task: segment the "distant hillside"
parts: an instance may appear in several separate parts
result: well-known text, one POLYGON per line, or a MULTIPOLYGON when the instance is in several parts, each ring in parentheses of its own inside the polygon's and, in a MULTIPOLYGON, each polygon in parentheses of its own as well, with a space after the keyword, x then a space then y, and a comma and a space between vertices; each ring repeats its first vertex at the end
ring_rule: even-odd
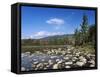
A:
POLYGON ((22 45, 63 45, 64 43, 64 45, 72 43, 73 37, 74 34, 66 34, 64 35, 60 35, 50 36, 38 39, 22 39, 22 45))
POLYGON ((67 37, 71 38, 69 37, 73 37, 74 34, 65 34, 63 35, 58 35, 50 36, 39 39, 40 40, 47 40, 58 39, 62 39, 67 37))

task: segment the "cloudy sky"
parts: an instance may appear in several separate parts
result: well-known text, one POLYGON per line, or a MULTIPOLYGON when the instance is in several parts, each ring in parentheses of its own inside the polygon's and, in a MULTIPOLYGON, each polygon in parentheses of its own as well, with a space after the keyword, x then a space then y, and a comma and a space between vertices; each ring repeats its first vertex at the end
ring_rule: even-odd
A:
POLYGON ((49 36, 57 35, 70 34, 74 33, 74 30, 79 27, 82 21, 82 17, 84 13, 85 14, 88 16, 88 20, 89 24, 94 24, 95 22, 95 11, 93 10, 83 10, 71 9, 67 9, 51 8, 36 7, 26 6, 22 6, 21 11, 21 23, 22 27, 21 25, 22 29, 21 27, 22 30, 21 31, 22 39, 29 38, 34 38, 36 39, 49 36))

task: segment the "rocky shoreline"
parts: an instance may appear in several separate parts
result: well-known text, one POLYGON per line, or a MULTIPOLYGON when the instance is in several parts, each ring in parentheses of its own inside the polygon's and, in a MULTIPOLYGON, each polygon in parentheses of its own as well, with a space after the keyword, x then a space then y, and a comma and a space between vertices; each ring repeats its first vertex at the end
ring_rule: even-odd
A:
POLYGON ((74 48, 76 47, 72 47, 68 48, 64 48, 48 49, 44 49, 43 52, 37 51, 35 52, 37 53, 26 52, 22 53, 21 56, 21 63, 22 61, 21 66, 21 71, 37 70, 41 70, 52 69, 67 69, 81 67, 95 67, 95 54, 81 51, 77 49, 74 48))

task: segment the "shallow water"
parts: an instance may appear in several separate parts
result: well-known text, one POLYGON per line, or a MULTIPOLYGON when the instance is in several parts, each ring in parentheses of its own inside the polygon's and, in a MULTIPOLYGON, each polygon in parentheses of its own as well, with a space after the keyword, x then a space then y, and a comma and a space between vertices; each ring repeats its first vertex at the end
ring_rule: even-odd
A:
POLYGON ((63 58, 63 56, 51 55, 41 54, 43 55, 39 54, 41 55, 33 54, 31 55, 25 55, 21 57, 21 63, 22 61, 21 66, 22 67, 23 67, 28 70, 35 70, 32 68, 32 64, 35 62, 42 63, 48 63, 49 60, 52 60, 53 63, 55 63, 57 59, 62 60, 63 58))

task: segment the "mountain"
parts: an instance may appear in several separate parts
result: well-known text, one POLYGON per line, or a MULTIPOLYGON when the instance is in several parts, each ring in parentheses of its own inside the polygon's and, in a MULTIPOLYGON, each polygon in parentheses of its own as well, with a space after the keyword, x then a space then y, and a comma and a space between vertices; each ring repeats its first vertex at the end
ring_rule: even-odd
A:
POLYGON ((50 36, 39 39, 22 39, 21 44, 24 45, 62 45, 71 44, 73 39, 73 34, 66 34, 64 35, 60 35, 50 36))
POLYGON ((68 38, 73 37, 74 34, 66 34, 62 35, 58 35, 50 36, 38 39, 41 40, 49 40, 58 39, 62 39, 68 37, 68 38))

